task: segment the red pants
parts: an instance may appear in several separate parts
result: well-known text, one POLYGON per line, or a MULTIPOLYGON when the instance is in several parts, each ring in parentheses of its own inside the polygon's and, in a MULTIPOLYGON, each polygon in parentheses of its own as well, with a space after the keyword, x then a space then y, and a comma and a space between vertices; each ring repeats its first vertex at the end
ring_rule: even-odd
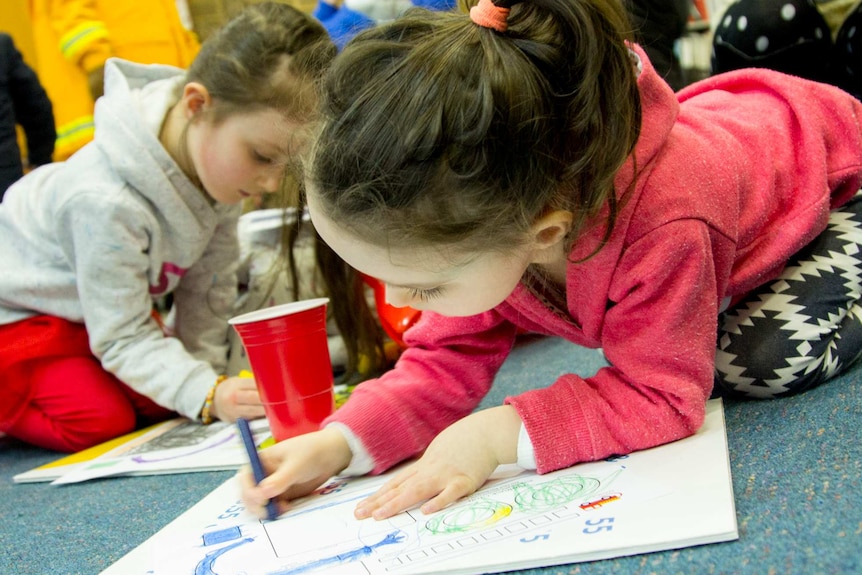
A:
POLYGON ((133 430, 137 427, 172 417, 176 414, 156 404, 148 398, 137 393, 101 367, 99 360, 90 351, 85 326, 50 316, 38 316, 0 327, 0 429, 8 435, 38 446, 60 451, 73 452, 98 444, 133 430))

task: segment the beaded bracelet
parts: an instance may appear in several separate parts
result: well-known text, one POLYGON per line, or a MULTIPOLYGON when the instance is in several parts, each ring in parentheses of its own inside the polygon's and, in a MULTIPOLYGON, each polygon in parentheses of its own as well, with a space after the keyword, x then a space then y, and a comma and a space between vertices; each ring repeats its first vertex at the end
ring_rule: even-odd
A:
POLYGON ((201 411, 201 420, 204 425, 210 425, 214 420, 211 414, 211 408, 213 404, 216 390, 221 383, 227 379, 227 375, 220 375, 208 392, 205 401, 204 405, 201 411))

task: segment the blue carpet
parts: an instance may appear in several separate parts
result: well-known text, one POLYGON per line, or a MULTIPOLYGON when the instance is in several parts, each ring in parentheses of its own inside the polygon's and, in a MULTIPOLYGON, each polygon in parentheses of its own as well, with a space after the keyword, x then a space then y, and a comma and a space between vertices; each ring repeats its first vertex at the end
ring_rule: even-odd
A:
MULTIPOLYGON (((521 571, 530 575, 619 574, 639 575, 660 574, 862 574, 862 445, 862 364, 841 377, 799 396, 771 401, 724 401, 740 539, 736 541, 603 561, 521 571)), ((14 485, 11 476, 56 459, 57 454, 0 438, 0 575, 96 574, 130 551, 232 475, 229 471, 161 476, 108 479, 60 487, 43 484, 14 485)), ((484 405, 498 405, 506 395, 547 384, 555 376, 569 370, 588 375, 604 364, 599 351, 580 349, 558 339, 529 339, 520 343, 504 366, 484 405)))

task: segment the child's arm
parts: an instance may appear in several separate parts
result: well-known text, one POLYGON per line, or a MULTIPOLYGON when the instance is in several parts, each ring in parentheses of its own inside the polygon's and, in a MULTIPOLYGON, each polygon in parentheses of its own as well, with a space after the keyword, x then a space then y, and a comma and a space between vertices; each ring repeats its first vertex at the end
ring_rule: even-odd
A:
MULTIPOLYGON (((178 337, 166 337, 152 315, 153 298, 149 288, 160 283, 157 268, 159 257, 153 255, 154 245, 152 238, 162 233, 158 220, 132 196, 117 192, 116 183, 96 178, 91 182, 69 184, 87 186, 87 190, 66 195, 54 206, 56 243, 60 252, 52 257, 63 257, 75 271, 76 287, 57 296, 67 299, 68 317, 80 317, 86 325, 92 350, 105 369, 136 391, 161 405, 192 419, 199 417, 207 394, 223 369, 214 369, 207 358, 190 354, 178 337)), ((98 172, 97 157, 78 155, 79 170, 98 172)), ((197 302, 202 308, 212 303, 205 298, 197 302)), ((226 315, 221 336, 226 339, 226 315)))
MULTIPOLYGON (((357 518, 371 517, 384 519, 425 501, 421 508, 424 513, 431 513, 462 497, 469 495, 481 487, 499 464, 515 462, 518 438, 521 422, 514 410, 507 405, 477 412, 456 422, 437 436, 420 459, 399 473, 372 496, 360 502, 356 509, 357 518)), ((265 504, 271 499, 276 498, 279 512, 289 509, 289 501, 310 493, 328 479, 346 468, 352 456, 347 442, 340 431, 331 427, 283 441, 260 452, 265 471, 270 474, 260 485, 256 485, 250 469, 244 467, 239 473, 243 500, 250 512, 261 517, 266 517, 265 504)))
POLYGON ((238 295, 237 271, 240 259, 239 244, 236 233, 238 213, 233 213, 222 216, 205 251, 195 264, 186 272, 174 292, 174 333, 193 356, 208 363, 218 372, 223 372, 227 365, 229 325, 226 320, 233 316, 238 295))
POLYGON ((52 0, 50 8, 51 23, 60 41, 58 48, 65 58, 80 68, 88 77, 91 93, 94 99, 102 95, 103 87, 102 81, 105 62, 113 53, 107 27, 100 17, 97 4, 94 0, 52 0))
POLYGON ((423 312, 420 319, 404 336, 408 347, 400 357, 395 368, 385 373, 378 379, 365 382, 356 388, 347 402, 324 423, 337 422, 343 424, 357 436, 375 463, 371 473, 379 473, 402 461, 421 454, 438 434, 455 422, 471 414, 486 394, 500 366, 508 355, 514 342, 516 327, 495 312, 461 318, 446 318, 430 312, 423 312))
MULTIPOLYGON (((597 311, 584 343, 601 341, 611 365, 588 379, 570 373, 506 401, 519 413, 534 448, 537 468, 541 473, 665 443, 694 433, 704 419, 706 398, 711 390, 718 300, 713 264, 713 249, 733 249, 724 238, 711 236, 709 229, 696 219, 670 223, 631 247, 614 275, 617 281, 608 291, 579 289, 583 300, 594 298, 597 311), (616 303, 607 310, 608 297, 616 303)), ((527 321, 528 313, 507 303, 496 311, 471 318, 444 318, 427 312, 406 335, 410 345, 394 369, 375 380, 359 386, 349 401, 331 418, 348 426, 368 449, 378 472, 419 453, 459 417, 467 417, 486 391, 509 347, 505 347, 511 324, 504 319, 527 321)), ((585 274, 583 280, 587 284, 599 274, 585 274)))
POLYGON ((25 62, 9 36, 3 33, 2 38, 9 56, 7 64, 9 73, 9 90, 12 100, 15 119, 25 131, 27 144, 27 167, 32 168, 51 162, 55 143, 56 135, 52 105, 35 72, 25 62))
MULTIPOLYGON (((236 230, 237 222, 235 215, 223 215, 204 254, 184 276, 174 293, 175 319, 174 331, 190 353, 197 358, 206 361, 217 371, 223 373, 226 366, 229 327, 225 320, 234 314, 238 286, 237 273, 240 256, 236 230)), ((252 378, 231 377, 219 384, 214 390, 209 416, 215 419, 232 422, 238 417, 253 419, 263 417, 264 413, 259 394, 252 378)), ((199 399, 203 406, 204 397, 199 399)))

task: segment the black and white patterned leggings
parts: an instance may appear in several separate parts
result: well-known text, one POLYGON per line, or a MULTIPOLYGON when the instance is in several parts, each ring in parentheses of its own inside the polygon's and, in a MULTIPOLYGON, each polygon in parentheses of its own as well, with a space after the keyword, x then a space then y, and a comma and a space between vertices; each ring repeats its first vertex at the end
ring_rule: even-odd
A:
POLYGON ((792 258, 778 278, 752 291, 744 299, 720 315, 715 374, 715 395, 762 398, 771 398, 796 394, 812 388, 842 372, 854 363, 862 350, 862 196, 862 190, 849 203, 831 213, 827 229, 792 258))
MULTIPOLYGON (((739 0, 731 4, 719 20, 713 37, 712 72, 719 73, 749 67, 765 68, 835 85, 862 100, 862 4, 851 7, 849 3, 836 3, 832 18, 837 19, 834 41, 832 30, 818 8, 816 0, 739 0)), ((830 2, 819 0, 824 6, 830 2)))

